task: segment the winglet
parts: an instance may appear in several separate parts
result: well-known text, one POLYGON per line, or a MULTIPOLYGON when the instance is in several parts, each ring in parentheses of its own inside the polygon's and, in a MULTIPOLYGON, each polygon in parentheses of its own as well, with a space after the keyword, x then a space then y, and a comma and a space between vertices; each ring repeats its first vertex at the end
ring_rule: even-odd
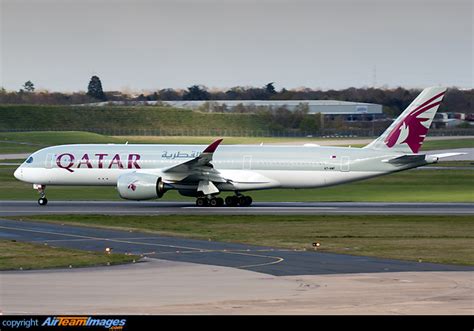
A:
POLYGON ((216 140, 207 147, 202 153, 214 153, 217 148, 219 145, 223 140, 223 138, 216 140))

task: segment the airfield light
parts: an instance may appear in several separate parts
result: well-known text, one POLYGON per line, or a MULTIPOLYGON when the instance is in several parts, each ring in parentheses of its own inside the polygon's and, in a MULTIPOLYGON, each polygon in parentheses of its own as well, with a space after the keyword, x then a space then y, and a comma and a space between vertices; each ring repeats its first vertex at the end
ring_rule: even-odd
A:
POLYGON ((105 251, 107 254, 111 254, 112 250, 112 248, 107 247, 105 250, 105 251))
POLYGON ((319 242, 315 242, 311 245, 316 248, 320 247, 320 243, 319 242))

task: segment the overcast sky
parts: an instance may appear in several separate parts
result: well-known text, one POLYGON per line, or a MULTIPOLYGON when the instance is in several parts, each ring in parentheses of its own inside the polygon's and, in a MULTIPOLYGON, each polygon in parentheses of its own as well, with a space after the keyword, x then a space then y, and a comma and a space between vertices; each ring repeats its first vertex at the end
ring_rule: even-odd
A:
POLYGON ((359 1, 337 0, 326 1, 294 0, 11 0, 1 0, 1 21, 0 86, 17 91, 25 81, 32 80, 37 87, 55 91, 85 90, 91 76, 95 74, 100 77, 105 90, 154 90, 167 87, 182 88, 195 84, 202 84, 212 88, 226 88, 234 86, 260 86, 273 81, 277 88, 296 88, 304 86, 321 89, 370 86, 407 87, 421 87, 440 85, 473 88, 473 5, 471 0, 367 0, 359 1))

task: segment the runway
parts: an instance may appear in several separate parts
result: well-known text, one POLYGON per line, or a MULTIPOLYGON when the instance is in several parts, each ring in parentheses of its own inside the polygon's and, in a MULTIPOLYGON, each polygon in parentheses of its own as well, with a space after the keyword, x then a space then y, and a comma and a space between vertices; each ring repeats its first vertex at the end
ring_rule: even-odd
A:
POLYGON ((33 242, 62 247, 92 251, 100 251, 104 252, 107 247, 115 252, 128 253, 143 256, 146 260, 151 258, 179 262, 187 262, 244 269, 277 276, 312 275, 393 272, 420 271, 474 271, 474 267, 447 265, 404 261, 360 256, 326 253, 315 251, 280 249, 275 248, 242 244, 190 239, 164 236, 155 234, 104 229, 38 222, 23 221, 0 219, 0 239, 33 242))
POLYGON ((160 201, 147 202, 119 201, 49 201, 47 206, 39 206, 36 201, 10 201, 2 200, 0 204, 0 216, 5 217, 11 216, 57 214, 86 214, 125 215, 249 215, 290 215, 328 215, 332 214, 351 215, 373 214, 394 215, 474 215, 474 203, 407 203, 365 202, 256 202, 250 207, 196 207, 192 202, 160 201))

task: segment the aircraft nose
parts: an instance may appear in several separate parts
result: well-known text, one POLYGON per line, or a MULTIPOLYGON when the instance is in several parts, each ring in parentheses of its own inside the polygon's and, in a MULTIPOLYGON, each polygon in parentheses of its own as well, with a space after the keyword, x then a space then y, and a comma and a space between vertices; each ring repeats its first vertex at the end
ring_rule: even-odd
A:
POLYGON ((17 168, 14 173, 14 177, 18 179, 19 180, 23 179, 22 178, 22 171, 21 166, 17 168))

